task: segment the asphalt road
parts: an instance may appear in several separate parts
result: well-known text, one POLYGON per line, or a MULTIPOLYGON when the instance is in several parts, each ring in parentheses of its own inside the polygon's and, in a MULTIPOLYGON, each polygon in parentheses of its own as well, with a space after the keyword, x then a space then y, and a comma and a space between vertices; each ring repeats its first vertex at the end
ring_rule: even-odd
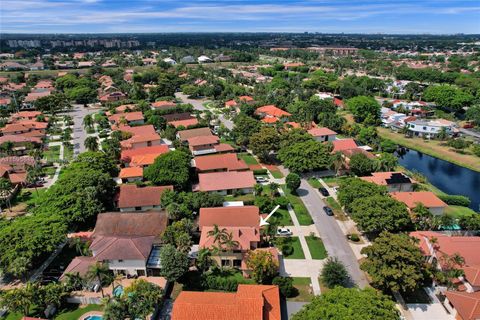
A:
POLYGON ((84 117, 88 114, 92 114, 98 112, 98 109, 94 109, 86 108, 82 105, 78 104, 74 104, 73 107, 74 107, 72 111, 67 113, 68 115, 72 116, 74 122, 73 131, 73 138, 74 154, 75 158, 79 154, 86 151, 84 144, 87 134, 85 130, 83 125, 83 121, 84 117))
MULTIPOLYGON (((206 102, 210 102, 210 100, 202 99, 191 99, 186 95, 181 92, 177 92, 176 94, 175 92, 175 97, 182 100, 184 104, 185 103, 192 104, 195 110, 204 111, 209 109, 205 107, 202 105, 206 102)), ((227 129, 232 130, 234 126, 233 122, 227 119, 222 114, 217 116, 219 120, 227 129)))
POLYGON ((358 262, 352 250, 347 242, 346 237, 338 225, 334 218, 325 214, 322 208, 326 205, 314 188, 310 186, 306 179, 302 179, 300 188, 296 191, 299 195, 313 218, 315 225, 330 256, 337 257, 347 268, 353 282, 361 288, 364 288, 368 283, 364 274, 360 269, 358 262))

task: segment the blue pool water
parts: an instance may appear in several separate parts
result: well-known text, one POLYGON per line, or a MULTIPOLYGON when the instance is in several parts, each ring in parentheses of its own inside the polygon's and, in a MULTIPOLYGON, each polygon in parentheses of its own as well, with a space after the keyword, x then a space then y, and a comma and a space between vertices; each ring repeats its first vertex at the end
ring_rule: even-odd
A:
MULTIPOLYGON (((123 293, 124 291, 123 286, 119 285, 118 286, 114 288, 113 293, 114 296, 116 297, 120 297, 123 293)), ((94 320, 96 320, 95 318, 94 320)))
POLYGON ((86 320, 103 320, 103 317, 98 315, 91 315, 93 316, 89 316, 84 319, 86 320))

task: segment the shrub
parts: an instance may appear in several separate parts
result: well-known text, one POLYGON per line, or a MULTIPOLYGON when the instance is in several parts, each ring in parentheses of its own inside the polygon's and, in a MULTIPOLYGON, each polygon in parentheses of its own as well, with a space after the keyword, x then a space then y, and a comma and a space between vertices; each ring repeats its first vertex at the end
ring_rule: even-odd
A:
POLYGON ((281 294, 285 297, 287 298, 295 296, 298 293, 296 289, 293 285, 293 279, 290 277, 284 277, 278 276, 273 279, 272 284, 278 286, 281 294))
POLYGON ((349 235, 349 239, 354 242, 358 242, 360 239, 358 234, 354 233, 349 235))
POLYGON ((281 247, 281 252, 282 250, 283 255, 288 256, 292 254, 293 254, 294 249, 291 245, 287 244, 286 244, 281 247))
POLYGON ((331 258, 330 256, 327 260, 322 270, 321 275, 321 279, 324 284, 329 288, 333 288, 336 286, 341 286, 345 287, 348 283, 350 279, 349 275, 345 267, 342 262, 341 262, 336 258, 331 258))
POLYGON ((276 206, 277 205, 281 205, 279 206, 283 209, 287 209, 289 202, 287 198, 283 196, 281 197, 279 197, 275 199, 276 206))
POLYGON ((477 155, 475 156, 480 157, 480 144, 477 144, 473 146, 472 150, 474 155, 477 155))
POLYGON ((292 192, 297 190, 300 186, 301 182, 300 176, 297 174, 293 173, 289 173, 286 178, 286 184, 287 186, 292 192))
POLYGON ((269 212, 274 209, 274 204, 272 200, 269 197, 265 196, 257 196, 254 201, 255 205, 259 207, 260 212, 265 213, 269 212))
POLYGON ((471 202, 469 198, 465 196, 459 195, 439 195, 438 197, 447 204, 450 205, 455 205, 467 207, 469 206, 471 202))
POLYGON ((255 169, 257 170, 253 170, 254 175, 266 175, 268 174, 268 170, 266 169, 255 169))

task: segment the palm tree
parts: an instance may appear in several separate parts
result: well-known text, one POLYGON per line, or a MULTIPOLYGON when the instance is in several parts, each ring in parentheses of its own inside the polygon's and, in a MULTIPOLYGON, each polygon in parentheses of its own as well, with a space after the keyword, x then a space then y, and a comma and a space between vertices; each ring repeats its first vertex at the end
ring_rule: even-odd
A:
POLYGON ((89 270, 88 270, 86 275, 87 279, 91 280, 95 280, 99 283, 101 291, 102 297, 104 297, 103 285, 101 284, 110 276, 110 272, 108 268, 108 265, 101 263, 97 262, 97 263, 89 267, 89 270))
POLYGON ((36 191, 37 199, 38 197, 38 190, 36 182, 37 182, 39 178, 43 175, 42 169, 38 166, 29 166, 25 169, 27 169, 27 172, 26 181, 28 185, 34 185, 34 187, 36 191))
POLYGON ((83 124, 85 129, 88 129, 92 128, 93 124, 93 120, 91 115, 89 114, 88 114, 84 117, 83 122, 83 124))
POLYGON ((91 136, 86 138, 84 144, 87 149, 91 151, 98 151, 99 145, 96 137, 91 136))
POLYGON ((219 225, 214 224, 213 229, 209 231, 208 231, 207 235, 210 237, 213 237, 214 241, 214 243, 218 243, 221 250, 223 242, 227 235, 227 229, 225 228, 220 229, 218 226, 219 225))
POLYGON ((335 171, 335 174, 338 175, 339 170, 343 167, 344 163, 344 160, 343 155, 341 152, 337 152, 333 155, 333 159, 332 166, 335 171))
POLYGON ((83 287, 84 283, 84 279, 82 278, 78 272, 76 273, 69 273, 65 274, 66 282, 66 286, 71 290, 76 291, 74 290, 79 290, 83 287))
POLYGON ((226 250, 230 252, 234 250, 235 248, 239 246, 239 242, 235 240, 233 240, 233 233, 231 232, 229 233, 227 233, 223 241, 223 245, 225 246, 226 250))
POLYGON ((26 280, 26 276, 29 269, 30 263, 29 259, 25 257, 20 256, 16 258, 15 258, 9 266, 9 272, 16 277, 21 279, 22 281, 26 280))
POLYGON ((9 179, 3 178, 0 178, 0 196, 1 200, 5 201, 5 204, 6 202, 11 210, 11 206, 9 197, 10 197, 13 186, 9 179))

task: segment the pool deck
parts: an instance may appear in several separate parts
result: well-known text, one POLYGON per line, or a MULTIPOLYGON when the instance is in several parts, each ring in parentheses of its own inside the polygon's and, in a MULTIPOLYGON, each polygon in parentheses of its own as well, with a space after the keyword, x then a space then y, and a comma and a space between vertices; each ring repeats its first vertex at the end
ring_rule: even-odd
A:
POLYGON ((89 312, 83 315, 78 319, 80 320, 84 320, 90 316, 103 316, 103 312, 96 311, 93 311, 89 312))

